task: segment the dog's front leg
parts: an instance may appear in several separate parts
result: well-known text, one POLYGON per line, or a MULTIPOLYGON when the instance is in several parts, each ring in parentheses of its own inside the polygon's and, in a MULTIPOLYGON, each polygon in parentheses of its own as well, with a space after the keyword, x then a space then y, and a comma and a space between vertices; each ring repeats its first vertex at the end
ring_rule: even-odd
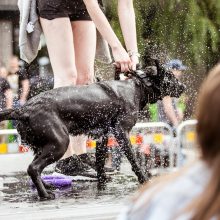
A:
POLYGON ((147 177, 144 174, 144 173, 141 168, 138 164, 136 160, 135 155, 132 149, 132 146, 129 139, 129 134, 122 129, 123 128, 118 128, 115 132, 115 137, 116 137, 119 144, 122 148, 124 152, 132 167, 132 170, 136 175, 137 176, 140 183, 143 183, 147 181, 147 177))
POLYGON ((101 187, 106 183, 107 179, 104 168, 105 164, 105 162, 107 151, 107 144, 108 138, 107 136, 103 136, 97 143, 96 150, 96 165, 98 181, 99 186, 101 187))

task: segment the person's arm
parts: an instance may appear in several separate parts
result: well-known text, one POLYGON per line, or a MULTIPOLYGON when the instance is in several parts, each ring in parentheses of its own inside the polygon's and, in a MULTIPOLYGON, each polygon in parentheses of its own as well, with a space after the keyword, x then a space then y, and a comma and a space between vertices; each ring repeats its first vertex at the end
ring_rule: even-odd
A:
POLYGON ((171 122, 173 126, 178 126, 179 122, 177 117, 176 116, 174 109, 172 105, 172 101, 171 97, 167 96, 163 98, 162 102, 164 107, 164 112, 165 110, 166 115, 171 122))
POLYGON ((121 27, 126 46, 127 50, 128 52, 129 50, 130 57, 132 61, 132 68, 133 70, 136 69, 136 66, 139 62, 139 57, 137 43, 136 23, 135 18, 135 14, 133 4, 133 0, 118 0, 118 13, 121 27))
POLYGON ((24 103, 28 100, 27 99, 29 93, 30 87, 29 80, 27 79, 24 80, 23 79, 21 83, 22 87, 22 91, 20 97, 20 101, 21 105, 26 104, 24 103))
POLYGON ((7 109, 11 109, 13 105, 13 94, 11 89, 7 89, 4 94, 5 94, 6 102, 6 107, 7 109))
POLYGON ((122 72, 126 72, 129 71, 129 67, 131 66, 131 59, 130 59, 128 54, 124 48, 123 47, 121 43, 112 29, 106 17, 100 8, 98 4, 97 0, 83 0, 85 4, 89 14, 91 17, 97 28, 103 37, 108 43, 111 47, 114 59, 118 67, 120 67, 122 72))

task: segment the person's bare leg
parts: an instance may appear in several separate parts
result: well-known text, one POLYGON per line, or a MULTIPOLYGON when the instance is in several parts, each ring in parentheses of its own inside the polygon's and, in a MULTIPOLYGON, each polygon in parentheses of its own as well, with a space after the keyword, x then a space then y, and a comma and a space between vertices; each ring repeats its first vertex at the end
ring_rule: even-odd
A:
MULTIPOLYGON (((58 18, 53 20, 49 20, 40 18, 41 23, 46 40, 49 54, 54 74, 54 88, 64 86, 75 85, 77 78, 77 74, 75 62, 75 56, 73 38, 73 34, 71 24, 69 18, 58 18)), ((71 157, 75 153, 72 146, 74 141, 75 141, 73 137, 70 137, 70 143, 68 148, 63 158, 71 157)))
POLYGON ((77 78, 77 74, 75 62, 75 57, 73 39, 73 35, 71 25, 69 18, 59 18, 51 20, 40 18, 41 23, 46 40, 49 54, 54 74, 54 88, 71 85, 75 85, 77 78))
MULTIPOLYGON (((75 59, 76 66, 77 72, 77 80, 76 84, 78 85, 82 85, 89 84, 93 82, 94 74, 94 65, 96 46, 96 29, 94 23, 91 21, 74 21, 76 22, 72 22, 72 28, 74 37, 75 59)), ((78 136, 75 140, 76 145, 74 145, 74 152, 78 155, 86 153, 86 141, 87 137, 85 136, 78 136)))

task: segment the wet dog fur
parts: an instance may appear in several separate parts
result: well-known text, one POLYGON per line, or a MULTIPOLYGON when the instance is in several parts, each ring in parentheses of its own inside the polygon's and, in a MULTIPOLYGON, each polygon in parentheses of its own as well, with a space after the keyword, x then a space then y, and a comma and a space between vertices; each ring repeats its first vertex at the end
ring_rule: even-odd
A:
MULTIPOLYGON (((18 121, 17 129, 22 139, 29 146, 33 149, 35 156, 27 171, 37 189, 39 195, 41 199, 55 199, 54 195, 47 184, 42 181, 41 174, 45 167, 61 159, 68 147, 69 143, 69 135, 92 135, 99 139, 96 150, 96 161, 98 182, 101 186, 106 180, 106 175, 104 169, 107 141, 109 132, 115 135, 119 144, 130 163, 140 183, 144 183, 148 178, 144 174, 136 161, 129 138, 129 133, 137 120, 138 112, 144 108, 147 103, 154 103, 165 96, 179 97, 185 88, 174 76, 171 72, 167 71, 155 61, 153 66, 148 67, 143 71, 133 71, 129 73, 131 79, 123 81, 114 80, 99 82, 83 86, 72 86, 59 88, 44 92, 32 98, 23 106, 17 109, 11 109, 0 112, 0 121, 12 119, 18 121)), ((118 79, 118 73, 115 78, 118 79)))

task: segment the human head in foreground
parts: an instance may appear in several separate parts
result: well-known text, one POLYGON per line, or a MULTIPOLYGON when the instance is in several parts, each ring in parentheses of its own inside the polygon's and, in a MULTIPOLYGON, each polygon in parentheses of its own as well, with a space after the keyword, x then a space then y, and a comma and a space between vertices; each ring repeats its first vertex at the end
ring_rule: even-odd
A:
POLYGON ((219 136, 220 125, 220 63, 209 73, 207 78, 202 85, 198 101, 197 114, 198 123, 196 128, 198 144, 201 155, 200 159, 199 159, 182 170, 174 174, 159 178, 146 185, 137 195, 130 204, 121 214, 118 219, 123 220, 136 220, 140 219, 145 220, 156 220, 160 219, 167 220, 220 220, 220 134, 219 136))

